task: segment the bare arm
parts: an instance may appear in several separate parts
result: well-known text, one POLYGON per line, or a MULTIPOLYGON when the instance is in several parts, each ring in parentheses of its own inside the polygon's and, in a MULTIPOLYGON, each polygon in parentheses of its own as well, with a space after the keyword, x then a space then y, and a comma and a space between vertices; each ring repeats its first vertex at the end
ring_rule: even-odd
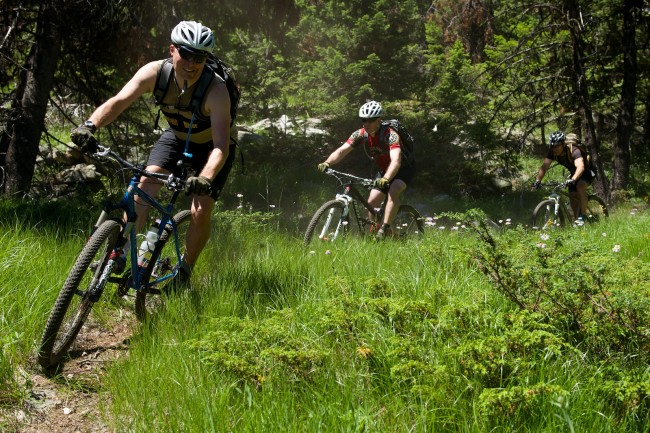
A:
POLYGON ((576 168, 576 170, 572 177, 573 180, 576 181, 581 177, 585 170, 584 160, 585 159, 581 157, 574 160, 574 164, 576 168))
POLYGON ((546 172, 550 166, 552 164, 553 160, 548 158, 545 158, 543 162, 543 163, 538 170, 538 173, 535 180, 540 181, 544 178, 546 172))
POLYGON ((140 68, 135 74, 116 95, 112 97, 96 109, 89 118, 97 128, 102 127, 111 123, 139 97, 148 92, 153 92, 157 73, 161 61, 155 61, 147 64, 140 68))
POLYGON ((200 175, 210 179, 214 179, 220 171, 229 155, 230 137, 230 98, 227 89, 225 85, 216 85, 211 88, 206 98, 205 107, 210 116, 212 140, 214 147, 204 167, 201 171, 200 175))
POLYGON ((346 155, 354 149, 348 142, 344 143, 329 156, 325 161, 327 163, 331 165, 335 164, 339 162, 344 159, 346 155))
POLYGON ((390 157, 391 161, 383 177, 391 181, 397 174, 401 166, 401 148, 394 148, 390 150, 390 157))

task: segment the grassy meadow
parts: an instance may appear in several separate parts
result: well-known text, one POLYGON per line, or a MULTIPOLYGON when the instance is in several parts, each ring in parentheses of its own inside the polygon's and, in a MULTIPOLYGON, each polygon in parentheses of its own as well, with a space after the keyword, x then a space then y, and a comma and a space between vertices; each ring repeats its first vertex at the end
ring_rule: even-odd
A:
MULTIPOLYGON (((650 430, 648 343, 650 336, 650 213, 620 207, 603 223, 542 234, 505 220, 497 231, 473 224, 479 217, 470 213, 446 221, 431 219, 424 238, 405 242, 352 239, 332 245, 302 246, 302 233, 282 227, 283 211, 251 212, 244 207, 216 213, 213 236, 194 274, 194 290, 168 299, 165 310, 138 328, 129 343, 129 357, 110 365, 98 390, 105 424, 117 432, 490 432, 637 432, 650 430)), ((0 226, 0 403, 5 406, 20 405, 30 386, 20 379, 37 370, 34 351, 58 290, 86 235, 91 216, 56 212, 57 218, 22 213, 7 217, 14 209, 4 208, 0 226)), ((114 318, 130 305, 105 303, 96 312, 114 318)))

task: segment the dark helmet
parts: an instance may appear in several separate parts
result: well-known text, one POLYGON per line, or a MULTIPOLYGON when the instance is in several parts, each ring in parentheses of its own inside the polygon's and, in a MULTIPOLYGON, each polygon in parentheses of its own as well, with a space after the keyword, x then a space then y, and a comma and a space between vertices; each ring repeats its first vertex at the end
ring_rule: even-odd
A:
POLYGON ((549 145, 550 147, 554 147, 561 144, 565 141, 565 134, 561 131, 554 131, 550 136, 549 141, 549 145))

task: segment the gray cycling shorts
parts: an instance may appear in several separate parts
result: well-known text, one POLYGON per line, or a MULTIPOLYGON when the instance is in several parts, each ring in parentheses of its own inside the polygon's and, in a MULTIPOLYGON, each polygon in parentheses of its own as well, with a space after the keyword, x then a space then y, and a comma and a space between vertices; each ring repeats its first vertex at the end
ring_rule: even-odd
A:
MULTIPOLYGON (((195 174, 200 172, 204 167, 213 148, 211 143, 201 144, 201 145, 190 143, 187 152, 193 155, 189 160, 183 155, 185 148, 185 142, 177 138, 171 129, 166 129, 154 145, 150 153, 147 164, 160 167, 170 172, 177 174, 180 170, 177 164, 179 160, 186 160, 190 163, 195 174)), ((234 143, 231 143, 227 160, 211 184, 212 188, 211 196, 216 202, 225 184, 232 167, 236 151, 234 143)))

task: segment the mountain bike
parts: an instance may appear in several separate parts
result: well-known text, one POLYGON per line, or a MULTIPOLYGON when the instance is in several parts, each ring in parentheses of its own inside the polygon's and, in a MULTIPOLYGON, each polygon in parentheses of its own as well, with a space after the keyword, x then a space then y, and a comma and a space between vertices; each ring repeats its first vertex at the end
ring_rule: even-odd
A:
MULTIPOLYGON (((372 188, 373 180, 359 177, 328 168, 324 173, 335 178, 344 191, 333 199, 326 202, 315 212, 308 225, 303 242, 306 247, 314 239, 320 242, 333 242, 346 236, 352 232, 356 232, 363 236, 367 234, 374 233, 381 227, 386 204, 386 198, 382 203, 380 207, 376 209, 368 203, 357 187, 362 187, 368 190, 372 188)), ((423 220, 418 211, 410 205, 402 204, 391 226, 392 231, 391 238, 404 238, 422 235, 424 230, 423 220)))
MULTIPOLYGON (((570 205, 570 195, 565 191, 566 183, 549 182, 541 186, 552 191, 547 198, 538 203, 533 212, 532 219, 532 228, 537 229, 546 230, 565 226, 572 223, 576 220, 570 205)), ((588 195, 587 214, 582 216, 584 222, 589 223, 596 222, 604 218, 608 217, 608 209, 604 200, 595 194, 588 195)))
POLYGON ((128 294, 130 290, 134 291, 136 316, 142 321, 162 303, 158 286, 175 277, 179 271, 186 234, 191 218, 190 210, 184 210, 173 215, 176 202, 184 188, 189 168, 187 164, 182 165, 180 175, 150 172, 123 159, 109 148, 100 145, 94 156, 98 158, 107 158, 118 163, 122 170, 130 171, 132 175, 121 200, 114 202, 107 202, 67 277, 51 311, 40 342, 38 360, 42 367, 49 368, 58 365, 73 344, 89 315, 94 304, 98 302, 110 282, 116 284, 116 295, 120 297, 128 294), (150 218, 156 219, 151 230, 157 230, 158 238, 147 262, 143 263, 138 256, 135 225, 136 217, 134 200, 137 194, 139 201, 151 207, 150 218), (171 199, 164 205, 140 189, 139 184, 141 174, 164 185, 171 191, 171 199), (115 275, 119 260, 125 261, 126 248, 129 252, 130 261, 121 275, 115 275))

